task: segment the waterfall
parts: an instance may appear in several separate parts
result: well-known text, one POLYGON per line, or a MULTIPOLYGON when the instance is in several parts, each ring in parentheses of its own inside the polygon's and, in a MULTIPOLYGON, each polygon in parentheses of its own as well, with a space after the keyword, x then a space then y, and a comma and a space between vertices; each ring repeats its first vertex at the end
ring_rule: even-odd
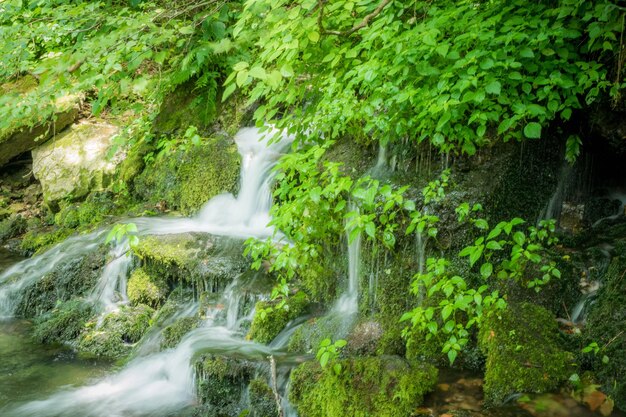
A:
POLYGON ((360 260, 361 234, 360 231, 350 242, 350 231, 347 231, 346 236, 348 244, 347 248, 348 254, 348 289, 341 295, 333 309, 334 313, 344 314, 348 317, 353 315, 358 312, 359 284, 360 260))
POLYGON ((571 177, 573 171, 571 166, 567 163, 564 163, 560 171, 557 186, 550 199, 540 214, 537 222, 544 220, 554 219, 558 220, 560 216, 563 204, 571 177))
MULTIPOLYGON (((39 416, 79 415, 87 417, 111 417, 133 415, 166 415, 191 405, 195 402, 194 360, 201 353, 227 354, 252 360, 264 360, 270 354, 277 356, 283 354, 269 347, 244 340, 238 329, 244 318, 240 317, 242 296, 234 281, 224 293, 221 302, 212 309, 203 326, 188 333, 176 348, 157 353, 151 353, 157 336, 149 338, 151 344, 121 371, 89 386, 62 391, 44 400, 27 403, 9 412, 10 416, 39 416)), ((127 220, 136 224, 141 235, 192 232, 203 232, 239 238, 272 236, 273 230, 268 225, 270 220, 272 169, 291 139, 285 136, 268 145, 256 128, 245 128, 234 137, 242 158, 240 191, 237 198, 230 194, 219 195, 209 201, 195 218, 140 218, 127 220)), ((42 254, 17 264, 0 276, 0 309, 0 313, 10 315, 15 310, 10 297, 52 270, 57 264, 89 252, 103 242, 108 230, 102 230, 91 234, 73 237, 42 254)), ((115 309, 117 304, 126 300, 125 292, 126 280, 131 261, 127 242, 121 242, 110 251, 111 261, 104 267, 99 281, 90 299, 103 306, 105 311, 115 309)), ((346 305, 350 311, 356 311, 358 298, 358 261, 360 241, 359 235, 349 246, 350 260, 349 283, 346 305)), ((197 308, 195 304, 186 309, 185 314, 193 314, 197 308)))

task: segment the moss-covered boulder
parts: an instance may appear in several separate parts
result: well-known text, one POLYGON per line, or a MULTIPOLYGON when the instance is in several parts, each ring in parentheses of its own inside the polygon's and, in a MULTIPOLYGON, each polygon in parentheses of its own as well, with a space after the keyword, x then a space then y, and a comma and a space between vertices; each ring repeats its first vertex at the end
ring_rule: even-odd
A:
POLYGON ((600 352, 594 356, 592 366, 598 379, 602 384, 602 390, 612 397, 616 406, 626 412, 626 379, 624 375, 626 368, 626 263, 626 242, 621 242, 616 245, 617 256, 613 259, 603 279, 604 285, 599 291, 595 302, 592 306, 583 333, 586 340, 585 344, 595 342, 602 348, 600 352), (601 361, 604 356, 609 358, 608 364, 601 361))
POLYGON ((25 218, 20 215, 13 215, 0 221, 0 244, 25 232, 27 228, 27 222, 25 218))
POLYGON ((135 343, 137 343, 150 326, 154 311, 151 307, 143 305, 131 307, 126 306, 106 315, 100 324, 97 320, 87 323, 85 331, 81 334, 78 345, 78 349, 81 354, 88 356, 115 358, 119 358, 129 353, 135 343))
POLYGON ((256 378, 249 382, 248 390, 250 409, 250 417, 276 417, 279 415, 275 397, 271 388, 265 379, 261 378, 256 378))
POLYGON ((341 366, 341 371, 338 375, 330 365, 323 370, 317 362, 306 362, 291 372, 291 382, 290 400, 296 407, 301 417, 409 417, 422 402, 425 394, 431 391, 436 384, 438 372, 433 366, 425 364, 411 364, 402 358, 394 356, 351 358, 337 361, 341 366))
POLYGON ((509 305, 506 310, 489 313, 482 323, 479 336, 479 344, 487 356, 484 390, 486 404, 497 406, 502 404, 512 395, 518 393, 542 393, 555 389, 574 372, 571 361, 571 355, 560 348, 558 341, 558 328, 554 315, 540 306, 528 303, 509 305))
POLYGON ((255 309, 256 311, 247 338, 262 343, 269 343, 284 329, 288 322, 297 318, 303 314, 308 306, 309 302, 307 296, 302 292, 298 292, 292 296, 288 297, 284 303, 279 303, 275 301, 259 301, 256 305, 255 309))
POLYGON ((203 233, 184 233, 178 234, 145 236, 134 249, 135 253, 141 260, 144 269, 149 275, 162 277, 175 284, 181 282, 197 284, 201 291, 217 292, 222 290, 236 277, 248 269, 248 263, 242 255, 242 241, 203 233))
POLYGON ((33 338, 41 343, 56 343, 71 342, 77 339, 83 330, 85 325, 93 315, 93 309, 91 305, 83 300, 78 299, 73 300, 61 303, 52 310, 47 313, 36 318, 33 330, 33 338))
POLYGON ((34 317, 56 308, 58 302, 68 301, 73 298, 86 296, 92 291, 101 274, 101 269, 105 265, 108 249, 102 245, 92 251, 60 264, 49 273, 25 289, 16 310, 16 314, 23 317, 34 317))
POLYGON ((46 203, 54 209, 60 200, 68 198, 74 199, 86 196, 91 190, 101 190, 109 184, 117 166, 122 158, 120 152, 112 158, 107 158, 114 137, 118 131, 118 127, 105 123, 82 122, 71 127, 48 142, 33 150, 33 174, 41 183, 46 203))
POLYGON ((213 197, 222 193, 235 191, 238 183, 240 158, 234 140, 229 137, 221 135, 214 135, 207 138, 203 138, 200 144, 181 147, 169 153, 161 152, 153 163, 146 166, 141 174, 133 180, 133 188, 136 195, 145 201, 172 209, 180 211, 184 214, 194 213, 213 197))
POLYGON ((317 350, 321 341, 325 339, 339 334, 344 333, 344 324, 341 316, 331 315, 327 315, 322 317, 315 317, 308 320, 297 328, 289 340, 287 348, 291 352, 308 353, 312 353, 317 350))
MULTIPOLYGON (((78 110, 79 97, 69 96, 55 101, 52 105, 52 109, 42 112, 36 108, 15 121, 13 125, 0 129, 0 166, 4 165, 13 158, 31 150, 47 140, 75 121, 78 115, 78 110)), ((0 96, 25 96, 36 89, 38 82, 33 76, 28 75, 11 82, 0 85, 0 96)))
POLYGON ((244 393, 255 372, 255 367, 250 361, 212 355, 208 355, 201 358, 196 364, 196 375, 198 387, 198 394, 203 411, 200 415, 207 416, 226 417, 239 416, 245 408, 246 404, 241 401, 244 393))
POLYGON ((142 304, 148 305, 153 307, 157 307, 163 303, 168 295, 169 289, 167 282, 163 279, 149 274, 142 268, 137 268, 132 273, 128 281, 127 288, 127 292, 130 302, 135 305, 142 304))
POLYGON ((200 322, 199 317, 184 317, 180 319, 163 329, 163 336, 161 342, 161 349, 168 349, 176 347, 186 334, 199 326, 200 322))

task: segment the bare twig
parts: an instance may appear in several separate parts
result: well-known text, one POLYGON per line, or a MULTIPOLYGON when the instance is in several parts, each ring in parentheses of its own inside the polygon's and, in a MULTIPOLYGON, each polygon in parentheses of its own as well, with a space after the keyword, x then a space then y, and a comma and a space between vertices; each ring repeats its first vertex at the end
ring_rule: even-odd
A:
POLYGON ((281 405, 280 396, 278 392, 277 384, 277 380, 276 363, 272 354, 267 358, 270 360, 271 374, 271 382, 272 386, 271 387, 273 392, 277 407, 279 417, 284 417, 284 413, 281 405))

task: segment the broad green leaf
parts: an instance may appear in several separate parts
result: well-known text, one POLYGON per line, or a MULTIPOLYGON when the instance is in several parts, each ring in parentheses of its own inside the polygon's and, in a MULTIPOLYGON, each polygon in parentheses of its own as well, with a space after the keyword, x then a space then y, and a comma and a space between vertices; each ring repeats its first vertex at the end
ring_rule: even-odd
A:
POLYGON ((532 139, 537 139, 541 137, 541 132, 542 128, 540 124, 536 122, 532 122, 527 124, 524 128, 524 134, 527 138, 532 139))

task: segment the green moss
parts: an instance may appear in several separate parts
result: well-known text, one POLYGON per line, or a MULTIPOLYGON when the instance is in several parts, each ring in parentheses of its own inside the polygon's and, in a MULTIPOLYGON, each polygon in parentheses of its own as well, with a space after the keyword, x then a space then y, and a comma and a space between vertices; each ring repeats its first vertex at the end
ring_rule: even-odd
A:
POLYGON ((203 407, 207 411, 206 416, 238 416, 243 409, 240 401, 248 383, 254 374, 254 367, 249 361, 210 355, 202 358, 196 363, 196 369, 198 388, 198 395, 203 407))
POLYGON ((218 135, 203 139, 201 144, 196 146, 190 145, 167 154, 160 154, 157 160, 154 164, 146 166, 143 171, 134 181, 134 191, 141 198, 154 204, 166 205, 170 209, 180 210, 183 214, 189 214, 195 212, 214 196, 226 192, 233 192, 237 187, 239 172, 239 156, 234 140, 218 135))
POLYGON ((165 280, 156 278, 152 275, 150 275, 142 268, 138 268, 133 271, 128 281, 127 292, 129 299, 134 305, 145 304, 154 307, 156 307, 163 303, 167 296, 169 289, 165 280))
POLYGON ((23 94, 28 92, 32 90, 38 86, 38 80, 32 75, 29 74, 16 79, 13 81, 5 83, 0 85, 0 95, 9 94, 23 94))
POLYGON ((346 416, 361 417, 375 416, 380 417, 408 417, 422 403, 424 395, 433 389, 437 379, 437 369, 429 365, 412 365, 398 357, 371 357, 367 358, 352 358, 338 361, 342 369, 338 376, 330 366, 323 370, 317 362, 308 362, 301 365, 292 372, 290 399, 297 409, 301 417, 342 417, 346 416))
POLYGON ((87 296, 93 289, 100 276, 101 270, 105 263, 107 250, 106 246, 102 245, 93 251, 60 264, 36 282, 25 289, 16 310, 17 315, 25 317, 34 317, 56 308, 58 302, 68 301, 73 298, 87 296))
POLYGON ((48 230, 32 230, 27 232, 24 236, 20 245, 21 251, 25 254, 30 255, 41 252, 64 240, 74 233, 74 230, 65 228, 53 228, 48 230))
POLYGON ((149 275, 162 277, 172 283, 183 282, 202 284, 203 288, 213 291, 220 291, 234 278, 249 268, 247 260, 241 256, 242 250, 242 241, 201 233, 183 233, 157 236, 147 236, 141 239, 138 245, 134 249, 135 253, 142 261, 142 266, 149 275))
POLYGON ((93 311, 92 307, 87 303, 82 300, 73 300, 61 303, 55 308, 49 312, 37 318, 34 324, 33 335, 34 339, 41 343, 54 343, 71 342, 78 338, 88 320, 92 317, 93 311))
POLYGON ((17 236, 25 232, 27 228, 27 221, 20 215, 14 215, 16 216, 11 216, 1 221, 0 222, 0 243, 17 236))
POLYGON ((511 395, 517 393, 542 393, 555 389, 575 371, 571 366, 571 356, 560 348, 557 341, 558 330, 555 318, 550 312, 541 307, 528 303, 510 304, 506 310, 488 313, 481 326, 479 337, 480 345, 487 357, 484 390, 486 404, 499 406, 511 395))
POLYGON ((163 331, 163 338, 161 342, 161 349, 169 349, 175 347, 181 341, 184 336, 192 330, 198 327, 199 321, 197 317, 185 317, 178 320, 174 323, 166 327, 163 331))
POLYGON ((132 307, 123 307, 119 310, 108 314, 104 319, 100 327, 95 321, 87 324, 87 330, 81 334, 78 347, 80 352, 85 355, 90 356, 117 358, 121 357, 129 353, 134 343, 138 342, 149 327, 151 323, 151 319, 154 313, 153 308, 143 305, 132 307))
POLYGON ((585 344, 595 342, 603 348, 593 359, 592 366, 597 378, 602 385, 602 390, 612 397, 617 407, 626 412, 626 380, 623 373, 626 368, 626 316, 626 281, 624 277, 626 273, 626 244, 622 241, 616 245, 616 252, 618 256, 614 258, 603 278, 604 285, 599 291, 595 302, 591 308, 584 331, 585 344), (609 362, 605 364, 601 360, 605 355, 609 358, 609 362))
POLYGON ((269 343, 284 329, 288 322, 301 316, 308 306, 309 302, 307 296, 303 292, 299 292, 294 295, 289 297, 286 302, 282 307, 276 305, 276 302, 271 302, 261 301, 256 304, 256 312, 251 325, 247 338, 262 343, 269 343))
POLYGON ((252 415, 255 417, 274 417, 278 416, 278 410, 273 392, 271 388, 265 380, 261 378, 255 378, 250 383, 248 388, 250 407, 252 411, 252 415))

